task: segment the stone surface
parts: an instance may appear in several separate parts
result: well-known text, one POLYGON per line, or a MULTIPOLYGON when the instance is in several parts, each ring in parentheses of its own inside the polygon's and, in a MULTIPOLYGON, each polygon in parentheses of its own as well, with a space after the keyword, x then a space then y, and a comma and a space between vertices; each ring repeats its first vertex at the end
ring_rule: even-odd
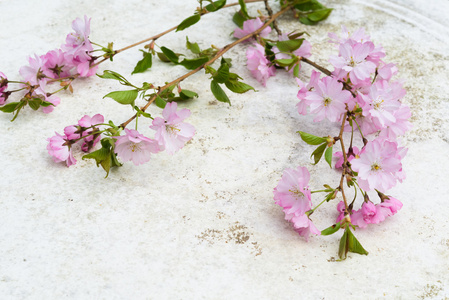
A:
MULTIPOLYGON (((448 233, 449 155, 449 35, 447 13, 448 1, 387 1, 324 1, 335 9, 329 19, 318 26, 304 27, 288 15, 278 22, 285 31, 307 30, 314 50, 313 60, 328 66, 327 57, 335 50, 327 41, 327 31, 337 32, 342 24, 353 30, 363 25, 376 44, 381 44, 387 50, 387 60, 398 64, 400 77, 406 80, 407 95, 404 100, 413 110, 413 128, 402 140, 409 149, 404 165, 409 178, 390 192, 405 204, 400 213, 381 224, 356 231, 357 237, 370 253, 367 257, 351 253, 345 262, 336 262, 339 234, 326 237, 315 237, 307 244, 283 218, 283 212, 274 204, 272 191, 285 169, 309 164, 310 147, 301 142, 295 132, 301 130, 321 135, 338 131, 331 124, 311 124, 311 117, 300 117, 295 110, 297 87, 290 75, 279 72, 263 89, 245 68, 244 45, 232 49, 227 56, 233 59, 235 71, 259 91, 241 95, 231 94, 232 107, 215 101, 209 90, 208 75, 198 73, 183 83, 183 88, 198 91, 200 98, 181 105, 193 110, 189 122, 198 129, 194 139, 181 151, 172 156, 164 154, 154 155, 148 164, 138 167, 128 163, 104 179, 104 172, 91 161, 84 161, 77 154, 78 164, 70 168, 53 163, 46 150, 46 139, 86 114, 101 113, 116 123, 124 122, 131 114, 130 110, 102 97, 111 91, 122 89, 116 82, 94 78, 79 80, 74 84, 75 94, 62 94, 62 102, 49 116, 26 109, 13 124, 7 114, 0 117, 2 182, 0 193, 0 299, 281 299, 294 298, 305 299, 420 299, 449 297, 449 237, 448 233)), ((120 48, 174 26, 194 11, 198 3, 194 1, 83 1, 0 1, 0 68, 10 79, 19 78, 18 70, 32 53, 42 54, 64 42, 72 20, 85 14, 92 17, 91 40, 104 45, 111 41, 120 48)), ((236 9, 230 8, 205 17, 197 25, 182 32, 169 34, 157 43, 184 52, 185 35, 205 48, 211 44, 222 46, 232 41, 229 34, 234 28, 231 18, 236 9)), ((143 74, 129 75, 142 54, 134 48, 99 66, 101 70, 112 69, 139 83, 146 81, 160 85, 185 73, 184 69, 155 62, 152 70, 143 74)), ((337 185, 338 175, 323 164, 311 168, 311 186, 316 189, 325 183, 337 185)), ((320 230, 330 225, 337 215, 332 202, 314 214, 314 221, 320 230)), ((248 5, 253 16, 263 8, 261 3, 248 5)), ((305 65, 301 74, 305 80, 311 69, 305 65)), ((142 131, 150 135, 152 131, 142 124, 142 131)), ((161 111, 154 107, 150 113, 157 114, 161 111)))

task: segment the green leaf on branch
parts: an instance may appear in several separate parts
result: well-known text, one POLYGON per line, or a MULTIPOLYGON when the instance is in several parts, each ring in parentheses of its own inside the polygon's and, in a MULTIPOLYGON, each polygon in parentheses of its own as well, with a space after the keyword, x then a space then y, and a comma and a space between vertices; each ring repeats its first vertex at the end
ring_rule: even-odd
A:
POLYGON ((213 78, 216 82, 220 83, 224 83, 228 81, 230 72, 229 71, 229 64, 222 60, 221 66, 219 68, 213 76, 213 78))
POLYGON ((249 19, 250 17, 247 10, 246 4, 244 0, 240 0, 238 1, 241 8, 241 11, 246 18, 249 19))
POLYGON ((228 97, 224 91, 220 86, 215 80, 212 80, 211 83, 211 91, 215 97, 218 101, 223 102, 229 103, 229 105, 231 105, 230 101, 228 97))
MULTIPOLYGON (((179 63, 179 59, 178 55, 171 50, 163 46, 160 48, 163 53, 168 60, 174 63, 179 63)), ((161 60, 165 61, 162 59, 161 59, 161 60)))
POLYGON ((207 11, 212 12, 214 12, 220 9, 226 4, 226 0, 217 0, 219 1, 215 1, 205 7, 207 11))
POLYGON ((324 9, 318 10, 308 14, 307 16, 309 20, 313 21, 314 22, 318 22, 324 20, 329 16, 332 11, 332 9, 326 8, 324 9))
POLYGON ((179 64, 183 65, 186 69, 191 70, 193 70, 199 67, 208 61, 210 59, 207 57, 198 57, 200 58, 190 59, 185 59, 179 63, 179 64))
POLYGON ((186 100, 191 99, 195 97, 198 97, 198 94, 195 92, 188 90, 182 89, 180 93, 179 94, 181 99, 182 97, 182 100, 186 100))
POLYGON ((192 52, 192 53, 196 54, 200 54, 201 52, 201 50, 197 43, 191 43, 186 35, 186 48, 192 52))
POLYGON ((6 113, 11 113, 23 106, 23 101, 19 102, 12 102, 0 107, 0 110, 6 113))
POLYGON ((145 112, 141 110, 138 106, 134 106, 134 108, 136 111, 139 117, 140 116, 144 116, 144 117, 153 119, 151 115, 151 114, 145 112))
POLYGON ((167 102, 158 95, 156 95, 156 98, 154 103, 160 108, 164 109, 167 103, 167 102))
POLYGON ((293 75, 297 78, 299 78, 300 64, 298 63, 294 66, 293 71, 293 75))
POLYGON ((348 251, 349 251, 348 236, 349 226, 347 226, 341 239, 340 239, 338 255, 341 260, 346 259, 348 251))
POLYGON ((230 90, 235 93, 244 93, 250 90, 255 90, 253 87, 245 83, 235 80, 229 80, 225 82, 226 87, 230 90))
POLYGON ((143 52, 143 59, 139 61, 131 74, 140 73, 141 73, 152 67, 152 53, 141 50, 139 50, 143 52))
POLYGON ((278 65, 282 67, 288 67, 292 65, 292 64, 296 62, 296 60, 292 58, 293 59, 277 59, 273 61, 278 65))
POLYGON ((308 25, 315 25, 320 21, 324 20, 329 16, 333 9, 328 8, 319 2, 315 0, 311 0, 303 3, 298 3, 293 6, 303 13, 300 14, 299 21, 302 23, 308 25))
POLYGON ((326 149, 327 145, 328 144, 324 143, 323 144, 316 148, 314 152, 310 155, 314 157, 314 165, 316 165, 320 160, 323 154, 325 149, 326 149))
POLYGON ((28 105, 34 110, 38 110, 42 103, 43 102, 42 99, 38 98, 33 98, 33 99, 28 101, 28 105))
POLYGON ((102 148, 83 156, 82 159, 95 159, 97 167, 101 165, 106 172, 107 173, 105 178, 107 178, 109 174, 111 167, 118 167, 122 165, 118 161, 116 155, 114 151, 114 142, 112 138, 103 138, 101 141, 102 148))
POLYGON ((125 105, 130 104, 134 107, 134 102, 138 95, 138 90, 130 90, 126 91, 115 91, 108 94, 103 97, 103 98, 108 97, 113 99, 117 102, 125 105))
POLYGON ((339 256, 341 260, 346 259, 348 251, 349 252, 355 253, 363 255, 368 255, 368 253, 363 247, 360 243, 355 237, 350 229, 350 226, 346 226, 344 233, 340 241, 339 250, 339 256))
POLYGON ((315 136, 301 131, 298 131, 303 141, 310 145, 319 145, 327 141, 327 139, 322 137, 315 136))
POLYGON ((106 69, 102 75, 96 74, 99 77, 105 79, 112 79, 117 80, 123 85, 133 86, 126 78, 121 75, 120 74, 113 71, 107 70, 106 69))
POLYGON ((339 223, 333 225, 321 231, 321 235, 327 236, 325 235, 331 235, 338 231, 341 227, 340 221, 339 223))
POLYGON ((291 40, 281 41, 276 42, 276 46, 278 47, 279 51, 284 52, 292 52, 296 50, 301 47, 302 44, 304 39, 295 39, 291 40))
POLYGON ((333 146, 332 146, 328 148, 327 148, 325 152, 325 159, 328 164, 329 164, 330 168, 332 168, 332 162, 333 150, 333 146))
POLYGON ((181 31, 195 24, 199 21, 200 21, 201 17, 199 14, 195 14, 195 15, 189 17, 182 21, 177 27, 176 31, 181 31))
POLYGON ((249 17, 245 17, 244 12, 243 14, 242 10, 240 10, 236 12, 233 17, 233 22, 240 28, 242 28, 245 21, 249 19, 249 17))

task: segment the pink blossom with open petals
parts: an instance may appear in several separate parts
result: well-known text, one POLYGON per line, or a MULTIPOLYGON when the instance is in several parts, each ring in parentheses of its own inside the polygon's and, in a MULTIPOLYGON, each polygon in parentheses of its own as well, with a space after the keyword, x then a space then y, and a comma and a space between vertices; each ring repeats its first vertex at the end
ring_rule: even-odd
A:
POLYGON ((308 216, 304 214, 305 215, 295 215, 288 219, 288 215, 286 215, 285 219, 290 221, 293 225, 294 229, 298 234, 302 236, 308 241, 311 234, 320 235, 321 235, 321 231, 317 229, 315 225, 313 223, 308 217, 308 216))
POLYGON ((52 137, 47 139, 48 143, 47 148, 49 154, 51 155, 54 162, 61 162, 65 161, 68 167, 76 163, 76 159, 74 158, 70 147, 70 143, 65 135, 63 136, 55 132, 56 135, 52 137))
POLYGON ((113 137, 117 140, 115 143, 115 152, 122 160, 127 161, 132 161, 137 167, 137 165, 145 163, 149 161, 151 157, 151 153, 157 153, 160 151, 160 147, 156 141, 146 137, 135 130, 131 129, 125 129, 125 135, 121 136, 113 137))
POLYGON ((365 32, 364 28, 360 28, 355 31, 351 33, 343 24, 341 27, 341 37, 334 33, 328 33, 329 38, 330 38, 329 42, 337 44, 342 44, 347 42, 350 41, 354 43, 362 43, 370 40, 370 36, 366 35, 365 32))
POLYGON ((312 70, 311 76, 309 82, 306 86, 299 78, 295 78, 298 84, 300 89, 297 94, 297 98, 301 101, 297 104, 298 113, 302 115, 306 115, 307 113, 307 108, 309 107, 310 103, 306 98, 308 92, 316 88, 318 84, 318 82, 320 78, 320 73, 315 71, 316 70, 312 70))
POLYGON ((315 90, 308 92, 305 98, 308 102, 310 106, 311 113, 316 114, 313 122, 318 122, 326 118, 332 122, 340 121, 342 114, 346 112, 345 102, 346 104, 352 96, 350 92, 346 90, 343 90, 343 84, 336 79, 328 76, 320 80, 317 85, 315 90))
MULTIPOLYGON (((235 29, 234 33, 234 37, 238 39, 242 38, 247 35, 252 33, 262 27, 264 24, 258 17, 255 19, 251 19, 244 21, 243 25, 243 29, 237 28, 235 29)), ((262 30, 259 34, 262 38, 267 38, 269 34, 271 31, 271 27, 268 26, 262 30)), ((249 42, 250 39, 245 40, 249 42)))
POLYGON ((247 67, 251 72, 252 76, 256 78, 263 86, 266 86, 266 82, 268 78, 275 75, 275 67, 270 65, 269 60, 265 56, 265 51, 264 47, 259 44, 253 44, 254 47, 248 47, 246 52, 247 60, 247 67))
POLYGON ((100 134, 91 134, 95 132, 93 131, 97 131, 100 129, 96 126, 104 122, 104 118, 101 114, 97 114, 92 117, 86 115, 79 120, 78 124, 82 129, 82 136, 85 137, 83 140, 84 141, 81 148, 84 152, 86 152, 93 148, 99 142, 101 137, 100 134))
POLYGON ((361 157, 351 160, 351 166, 354 171, 358 173, 357 180, 358 184, 363 190, 368 191, 376 189, 381 192, 384 192, 396 185, 397 176, 402 170, 401 158, 397 143, 378 138, 369 142, 368 142, 359 155, 361 157))
POLYGON ((92 51, 93 47, 88 38, 90 33, 90 21, 91 19, 84 15, 84 20, 77 18, 72 22, 72 28, 75 32, 67 35, 66 40, 66 44, 62 46, 62 49, 72 54, 78 52, 79 50, 84 51, 92 51))
POLYGON ((42 70, 45 75, 51 78, 57 78, 69 76, 71 75, 70 70, 72 68, 70 60, 65 52, 60 49, 50 51, 45 54, 45 63, 43 66, 42 70))
POLYGON ((182 122, 191 115, 190 109, 182 109, 177 111, 177 102, 170 102, 172 103, 167 103, 162 113, 163 118, 157 117, 153 120, 151 129, 156 130, 155 138, 161 147, 165 149, 169 154, 173 154, 180 149, 184 147, 185 143, 189 141, 195 134, 195 129, 191 124, 182 122))
POLYGON ((387 196, 387 200, 386 198, 381 204, 377 205, 386 209, 389 216, 391 216, 395 214, 402 208, 403 204, 397 199, 391 196, 387 196))
POLYGON ((25 82, 29 82, 32 85, 38 85, 41 81, 45 81, 46 80, 43 71, 46 60, 45 56, 37 56, 35 53, 34 58, 30 56, 28 60, 29 61, 29 65, 23 66, 19 69, 19 74, 23 77, 25 82))

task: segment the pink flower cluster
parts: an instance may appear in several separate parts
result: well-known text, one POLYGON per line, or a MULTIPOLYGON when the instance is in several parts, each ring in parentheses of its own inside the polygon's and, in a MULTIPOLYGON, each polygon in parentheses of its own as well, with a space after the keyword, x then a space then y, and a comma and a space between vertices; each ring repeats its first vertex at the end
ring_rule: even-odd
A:
MULTIPOLYGON (((194 127, 187 123, 183 122, 190 114, 190 110, 184 109, 177 111, 177 103, 173 102, 167 104, 162 113, 163 118, 158 117, 154 119, 151 128, 156 131, 155 139, 151 139, 141 134, 137 130, 129 129, 125 129, 125 134, 121 136, 112 136, 116 140, 115 144, 114 151, 123 161, 131 161, 136 165, 140 165, 149 161, 152 153, 157 153, 165 149, 169 154, 173 154, 180 149, 192 138, 195 133, 194 127)), ((78 121, 78 124, 65 127, 63 136, 59 134, 48 139, 49 143, 47 147, 49 153, 55 162, 60 162, 65 161, 68 167, 76 163, 71 150, 72 145, 82 140, 81 149, 86 152, 91 151, 100 140, 101 134, 100 126, 104 121, 104 117, 99 114, 92 117, 85 116, 78 121)))
POLYGON ((283 174, 282 178, 274 190, 274 197, 275 203, 282 207, 285 214, 285 219, 293 223, 294 229, 302 236, 308 240, 310 234, 320 235, 321 233, 315 226, 309 218, 306 212, 310 210, 312 205, 311 198, 311 193, 308 186, 310 175, 306 167, 299 167, 296 169, 286 169, 283 174))
MULTIPOLYGON (((252 76, 258 80, 263 86, 266 86, 266 82, 268 78, 275 75, 275 66, 266 55, 264 38, 265 40, 271 31, 271 27, 266 27, 261 31, 257 40, 253 38, 246 40, 253 42, 252 47, 248 47, 246 52, 247 62, 247 67, 251 72, 252 76)), ((282 53, 275 45, 272 49, 274 56, 272 59, 282 59, 291 58, 291 55, 307 57, 310 56, 311 45, 308 41, 304 40, 301 46, 296 50, 291 53, 282 53)), ((234 37, 241 38, 261 28, 264 23, 259 18, 247 20, 243 24, 243 29, 237 28, 234 32, 234 37)), ((289 36, 286 34, 281 34, 278 39, 280 41, 285 41, 289 40, 289 36)))
MULTIPOLYGON (((78 18, 72 22, 72 27, 74 32, 67 35, 65 44, 59 49, 52 50, 41 56, 35 55, 29 57, 28 62, 30 64, 21 67, 19 71, 24 81, 23 87, 28 89, 31 97, 40 98, 46 102, 50 102, 53 106, 48 106, 43 108, 44 113, 49 113, 60 103, 60 99, 48 91, 47 84, 57 80, 72 76, 78 73, 80 77, 88 77, 94 75, 97 69, 94 64, 94 59, 91 55, 93 48, 91 43, 88 38, 90 31, 90 19, 84 16, 84 20, 78 18)), ((0 94, 0 105, 4 104, 5 100, 3 95, 0 94)))

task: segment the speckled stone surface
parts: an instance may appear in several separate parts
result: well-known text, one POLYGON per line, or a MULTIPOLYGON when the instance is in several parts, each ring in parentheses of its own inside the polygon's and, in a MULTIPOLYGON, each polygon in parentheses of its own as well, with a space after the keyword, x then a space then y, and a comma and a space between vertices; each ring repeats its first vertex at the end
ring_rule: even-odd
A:
MULTIPOLYGON (((105 179, 103 170, 76 154, 77 165, 69 168, 53 163, 46 150, 46 139, 83 116, 99 113, 118 124, 124 121, 132 114, 130 110, 102 96, 121 87, 117 82, 93 78, 75 81, 74 94, 62 93, 62 102, 49 116, 26 109, 13 124, 9 115, 0 115, 1 140, 0 239, 0 299, 385 299, 442 299, 449 296, 449 178, 449 40, 448 1, 393 0, 389 1, 335 0, 323 2, 335 9, 328 20, 316 27, 304 27, 288 15, 278 22, 283 31, 308 30, 313 48, 313 60, 329 67, 327 57, 336 51, 327 41, 327 31, 337 32, 343 24, 352 30, 364 26, 374 42, 386 48, 388 61, 396 62, 408 92, 404 100, 413 110, 413 129, 401 140, 410 150, 403 162, 408 179, 389 192, 405 204, 400 213, 381 224, 356 231, 356 237, 370 253, 367 257, 351 253, 345 262, 336 262, 339 234, 326 237, 314 237, 307 244, 283 218, 283 211, 274 204, 272 191, 285 169, 310 164, 311 147, 302 143, 295 132, 301 130, 321 135, 339 130, 329 123, 313 124, 310 117, 299 116, 295 109, 297 88, 290 75, 280 72, 262 88, 245 68, 244 45, 232 49, 227 56, 233 59, 235 71, 259 91, 242 95, 230 94, 232 107, 215 101, 209 89, 208 76, 200 72, 183 83, 182 87, 199 92, 199 99, 181 104, 193 111, 188 121, 196 127, 198 133, 183 150, 171 156, 164 153, 153 156, 150 163, 137 167, 129 162, 105 179)), ((42 54, 63 44, 73 19, 85 15, 91 16, 91 40, 104 45, 111 41, 120 48, 171 27, 190 15, 197 6, 197 1, 113 1, 0 1, 0 68, 10 79, 19 78, 18 70, 32 53, 42 54)), ((161 38, 157 43, 184 52, 185 35, 203 47, 225 45, 231 41, 233 7, 205 17, 193 28, 161 38)), ((99 70, 111 69, 125 75, 137 84, 146 81, 160 85, 185 73, 184 69, 155 62, 152 70, 143 74, 129 75, 142 54, 136 49, 132 49, 101 65, 99 70)), ((311 188, 318 188, 325 183, 336 185, 339 177, 323 163, 311 168, 311 188)), ((338 215, 332 202, 314 214, 314 221, 320 230, 330 225, 338 215)), ((250 12, 263 11, 262 4, 250 4, 250 12)), ((301 76, 306 80, 312 69, 304 65, 301 76)), ((149 135, 153 132, 143 123, 140 130, 149 135)), ((157 114, 161 111, 154 107, 150 113, 157 114)))

